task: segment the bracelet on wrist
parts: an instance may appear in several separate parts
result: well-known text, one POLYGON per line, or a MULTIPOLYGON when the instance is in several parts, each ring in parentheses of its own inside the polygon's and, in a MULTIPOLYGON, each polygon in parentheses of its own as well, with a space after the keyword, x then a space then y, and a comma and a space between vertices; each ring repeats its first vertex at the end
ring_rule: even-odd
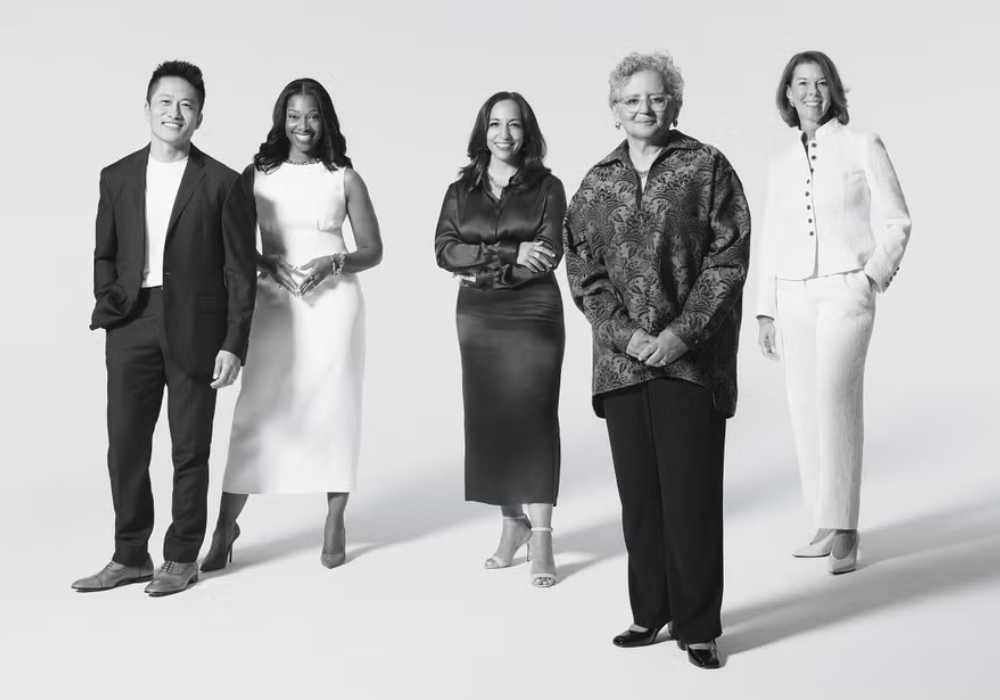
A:
POLYGON ((342 272, 345 264, 346 254, 342 253, 337 253, 330 256, 332 264, 331 276, 335 278, 339 276, 342 272))

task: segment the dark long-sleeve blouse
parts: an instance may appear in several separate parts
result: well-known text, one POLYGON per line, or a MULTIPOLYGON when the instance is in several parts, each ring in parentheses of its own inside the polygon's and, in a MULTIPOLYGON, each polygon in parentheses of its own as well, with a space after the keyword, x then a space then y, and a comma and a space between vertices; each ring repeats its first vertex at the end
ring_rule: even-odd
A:
POLYGON ((629 157, 626 141, 589 171, 570 204, 564 230, 567 271, 572 297, 593 327, 593 391, 595 412, 603 417, 602 394, 659 377, 677 378, 704 386, 712 393, 716 409, 729 417, 735 413, 737 397, 737 355, 743 288, 749 264, 750 215, 739 178, 721 151, 673 130, 666 146, 651 167, 644 191, 629 157), (640 328, 655 336, 668 327, 690 348, 682 357, 665 366, 651 367, 625 354, 631 336, 640 328))
POLYGON ((473 273, 477 280, 463 284, 485 290, 515 288, 550 275, 552 272, 537 273, 517 263, 518 248, 521 242, 538 240, 546 242, 556 255, 554 263, 558 264, 562 256, 562 226, 566 210, 566 198, 562 182, 551 173, 513 184, 505 189, 499 199, 482 187, 470 188, 461 180, 450 185, 444 199, 435 237, 435 247, 438 266, 454 273, 473 273))

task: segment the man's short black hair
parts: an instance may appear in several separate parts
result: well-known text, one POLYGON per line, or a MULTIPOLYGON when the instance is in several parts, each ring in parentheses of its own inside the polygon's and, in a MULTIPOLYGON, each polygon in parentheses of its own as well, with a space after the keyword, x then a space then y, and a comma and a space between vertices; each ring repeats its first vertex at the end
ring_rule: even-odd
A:
POLYGON ((148 103, 158 81, 165 77, 176 77, 184 79, 194 87, 199 99, 199 109, 203 109, 206 95, 204 81, 201 69, 188 61, 172 60, 161 63, 153 72, 148 85, 146 98, 148 103))

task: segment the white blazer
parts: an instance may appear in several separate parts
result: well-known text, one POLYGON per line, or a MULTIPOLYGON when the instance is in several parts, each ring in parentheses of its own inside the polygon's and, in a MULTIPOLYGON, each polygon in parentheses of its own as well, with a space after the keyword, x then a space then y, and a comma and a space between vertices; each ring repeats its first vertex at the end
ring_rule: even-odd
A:
POLYGON ((911 220, 894 170, 881 139, 874 133, 856 130, 832 119, 817 130, 816 137, 804 147, 799 130, 771 163, 759 265, 760 277, 757 315, 776 318, 776 283, 778 279, 798 280, 863 269, 884 293, 898 269, 910 234, 911 220))

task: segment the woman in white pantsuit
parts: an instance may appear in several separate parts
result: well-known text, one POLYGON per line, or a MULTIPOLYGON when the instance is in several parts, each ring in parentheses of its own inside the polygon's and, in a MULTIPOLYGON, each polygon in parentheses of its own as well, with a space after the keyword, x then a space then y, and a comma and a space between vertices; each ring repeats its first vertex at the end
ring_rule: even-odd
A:
POLYGON ((904 198, 884 145, 876 134, 851 128, 842 82, 831 59, 819 51, 796 53, 784 69, 776 97, 781 118, 796 131, 771 164, 763 236, 758 307, 759 343, 765 356, 778 361, 777 339, 780 335, 787 392, 806 507, 817 529, 813 540, 793 553, 801 558, 830 556, 828 569, 834 574, 855 570, 859 543, 858 524, 863 446, 863 384, 866 355, 873 328, 877 293, 884 293, 898 270, 912 227, 904 198))

